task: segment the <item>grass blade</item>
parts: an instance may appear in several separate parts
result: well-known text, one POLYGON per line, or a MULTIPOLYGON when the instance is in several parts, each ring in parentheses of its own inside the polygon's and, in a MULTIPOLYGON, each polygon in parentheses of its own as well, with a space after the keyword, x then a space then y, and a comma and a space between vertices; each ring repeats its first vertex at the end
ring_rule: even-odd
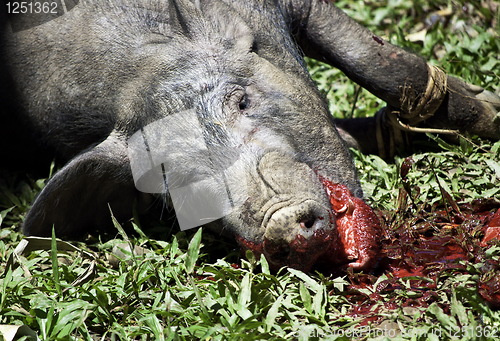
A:
POLYGON ((186 272, 189 274, 193 273, 196 262, 198 259, 200 251, 201 243, 202 232, 202 228, 199 228, 198 230, 191 240, 188 247, 188 251, 186 257, 185 264, 186 272))
POLYGON ((62 292, 60 284, 60 278, 58 261, 57 254, 57 242, 56 238, 55 229, 53 225, 52 232, 51 249, 51 253, 52 269, 54 282, 56 290, 59 295, 62 295, 62 292))

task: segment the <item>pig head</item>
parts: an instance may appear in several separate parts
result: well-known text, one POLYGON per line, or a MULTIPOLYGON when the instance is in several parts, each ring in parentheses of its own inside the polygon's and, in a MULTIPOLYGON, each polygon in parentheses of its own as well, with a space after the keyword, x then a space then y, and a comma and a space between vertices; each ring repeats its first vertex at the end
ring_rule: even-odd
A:
MULTIPOLYGON (((283 34, 286 27, 278 8, 267 8, 270 20, 260 23, 244 19, 236 9, 220 1, 194 2, 185 1, 139 2, 125 6, 104 2, 81 1, 79 5, 62 17, 26 31, 17 32, 7 39, 5 50, 10 75, 16 82, 15 95, 28 122, 68 163, 51 178, 35 201, 24 222, 23 231, 29 235, 49 236, 53 227, 60 238, 80 236, 92 228, 104 226, 110 222, 110 209, 119 220, 128 218, 135 204, 145 209, 154 200, 149 193, 158 193, 169 203, 168 191, 211 178, 207 186, 193 186, 184 198, 187 202, 191 197, 218 198, 225 192, 230 206, 223 216, 209 224, 215 229, 234 235, 242 246, 265 255, 274 267, 286 265, 307 270, 323 255, 328 253, 334 262, 339 239, 330 200, 321 179, 342 184, 358 197, 362 195, 350 155, 334 126, 323 99, 310 79, 300 54, 290 34, 283 34), (135 177, 130 166, 131 158, 141 157, 129 148, 137 132, 144 132, 158 122, 164 122, 154 133, 160 136, 145 148, 148 152, 163 151, 163 158, 155 165, 160 171, 160 181, 149 190, 139 191, 146 170, 135 177), (279 40, 277 44, 269 45, 274 38, 279 40)), ((338 253, 339 262, 347 262, 341 249, 338 253)), ((213 203, 208 199, 200 202, 209 205, 213 203)))

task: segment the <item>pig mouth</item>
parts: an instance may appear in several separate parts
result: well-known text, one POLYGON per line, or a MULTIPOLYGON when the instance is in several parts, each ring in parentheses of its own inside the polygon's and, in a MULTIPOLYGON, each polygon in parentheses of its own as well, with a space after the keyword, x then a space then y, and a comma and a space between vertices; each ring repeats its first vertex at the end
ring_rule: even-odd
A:
MULTIPOLYGON (((352 194, 346 186, 332 182, 323 177, 319 176, 331 206, 329 216, 321 219, 329 219, 329 224, 323 224, 323 228, 309 229, 309 233, 300 233, 295 236, 289 236, 277 240, 264 237, 261 242, 254 242, 237 235, 236 239, 243 250, 250 250, 257 256, 264 255, 272 269, 276 270, 285 266, 308 272, 320 263, 322 268, 333 270, 340 265, 358 270, 370 270, 376 262, 380 251, 380 242, 381 229, 379 220, 371 208, 363 201, 352 194)), ((308 226, 302 226, 313 224, 312 219, 305 218, 300 224, 306 232, 308 226)), ((287 227, 283 226, 282 234, 287 234, 287 227)))
POLYGON ((282 267, 286 266, 300 270, 307 271, 311 270, 321 256, 324 256, 331 248, 334 240, 338 238, 335 230, 326 230, 323 229, 315 231, 311 237, 307 238, 299 234, 289 243, 284 243, 276 242, 267 238, 259 243, 252 242, 240 236, 235 236, 243 250, 251 250, 257 256, 264 255, 270 266, 273 270, 277 270, 282 267))

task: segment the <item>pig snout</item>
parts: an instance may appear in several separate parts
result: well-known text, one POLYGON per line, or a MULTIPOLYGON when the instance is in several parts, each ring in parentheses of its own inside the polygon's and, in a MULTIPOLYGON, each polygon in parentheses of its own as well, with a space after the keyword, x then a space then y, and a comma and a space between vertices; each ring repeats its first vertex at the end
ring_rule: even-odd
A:
POLYGON ((277 152, 269 152, 260 159, 252 188, 257 188, 250 196, 251 200, 249 204, 253 212, 257 207, 257 213, 251 215, 257 218, 254 223, 260 227, 236 233, 236 237, 244 249, 249 249, 258 255, 263 254, 272 268, 277 269, 283 266, 287 266, 306 271, 310 270, 320 256, 326 253, 338 239, 329 199, 325 192, 323 185, 317 175, 306 163, 295 159, 293 155, 277 152))
POLYGON ((320 256, 328 250, 334 238, 334 225, 332 221, 329 217, 330 213, 327 208, 314 200, 306 200, 300 204, 287 206, 274 212, 266 224, 262 252, 272 267, 280 267, 285 265, 302 270, 307 270, 311 268, 320 256))
POLYGON ((267 214, 269 217, 267 220, 265 227, 266 230, 265 237, 275 236, 279 236, 291 242, 289 239, 290 234, 299 234, 306 238, 311 237, 315 231, 329 227, 328 212, 323 206, 313 200, 306 200, 298 205, 288 205, 275 210, 267 214))

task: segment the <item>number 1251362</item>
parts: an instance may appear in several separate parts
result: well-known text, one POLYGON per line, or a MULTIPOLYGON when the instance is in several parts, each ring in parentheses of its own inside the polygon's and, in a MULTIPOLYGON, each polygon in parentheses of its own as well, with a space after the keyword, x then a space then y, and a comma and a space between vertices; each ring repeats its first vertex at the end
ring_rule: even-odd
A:
POLYGON ((7 14, 57 14, 58 2, 39 2, 17 1, 6 2, 7 10, 7 14))

